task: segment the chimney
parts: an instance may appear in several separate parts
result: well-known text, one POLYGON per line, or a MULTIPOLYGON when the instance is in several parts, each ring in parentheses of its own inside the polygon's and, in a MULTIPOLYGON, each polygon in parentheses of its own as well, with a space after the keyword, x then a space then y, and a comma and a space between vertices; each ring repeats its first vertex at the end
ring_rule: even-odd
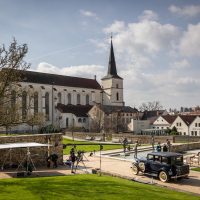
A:
POLYGON ((96 74, 94 77, 94 80, 96 80, 96 74))
POLYGON ((145 114, 147 115, 147 112, 149 111, 145 110, 145 114))
POLYGON ((157 116, 159 116, 159 110, 157 110, 157 116))

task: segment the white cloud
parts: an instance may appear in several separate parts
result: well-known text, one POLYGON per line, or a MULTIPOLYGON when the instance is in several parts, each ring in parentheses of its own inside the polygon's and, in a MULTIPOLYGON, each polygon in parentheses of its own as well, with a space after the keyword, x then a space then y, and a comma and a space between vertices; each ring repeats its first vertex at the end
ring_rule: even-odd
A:
POLYGON ((83 21, 83 22, 80 23, 85 26, 87 25, 87 23, 83 21))
POLYGON ((93 17, 95 20, 100 21, 100 19, 97 15, 96 13, 91 13, 93 12, 82 10, 78 10, 82 13, 81 14, 85 15, 83 16, 93 17))
POLYGON ((95 51, 99 53, 102 53, 108 50, 109 49, 109 45, 108 45, 107 41, 103 40, 105 41, 101 41, 97 39, 89 39, 89 41, 96 45, 98 48, 101 48, 95 51))
POLYGON ((174 62, 169 64, 172 68, 179 69, 186 68, 190 68, 191 66, 189 62, 185 59, 184 59, 180 62, 174 62))
POLYGON ((40 62, 38 66, 36 71, 41 72, 47 73, 58 74, 62 75, 80 77, 85 78, 89 78, 93 79, 95 74, 97 76, 97 80, 100 81, 102 77, 106 75, 106 70, 104 66, 96 65, 89 65, 73 66, 60 69, 58 67, 54 66, 51 64, 44 62, 40 62))
POLYGON ((123 52, 123 51, 127 51, 129 53, 140 53, 147 52, 153 54, 160 51, 165 49, 166 48, 171 45, 171 41, 176 39, 179 35, 179 29, 173 25, 169 24, 162 25, 154 21, 143 20, 142 22, 136 23, 129 23, 125 28, 125 24, 122 20, 121 22, 117 21, 116 21, 111 25, 102 30, 106 33, 114 32, 115 34, 114 39, 114 43, 117 50, 123 52))
POLYGON ((198 25, 189 24, 188 26, 188 30, 183 32, 183 35, 181 36, 179 45, 175 46, 174 47, 174 48, 179 50, 180 55, 185 56, 191 57, 194 56, 200 56, 200 23, 196 24, 198 25))
POLYGON ((185 6, 181 9, 180 7, 177 7, 173 5, 172 5, 168 8, 170 12, 184 16, 187 16, 192 17, 198 14, 199 12, 200 14, 200 6, 188 5, 190 6, 185 6))
POLYGON ((158 15, 154 12, 151 10, 144 10, 142 14, 143 15, 141 15, 138 17, 140 21, 145 20, 143 19, 152 20, 157 20, 158 19, 158 15))

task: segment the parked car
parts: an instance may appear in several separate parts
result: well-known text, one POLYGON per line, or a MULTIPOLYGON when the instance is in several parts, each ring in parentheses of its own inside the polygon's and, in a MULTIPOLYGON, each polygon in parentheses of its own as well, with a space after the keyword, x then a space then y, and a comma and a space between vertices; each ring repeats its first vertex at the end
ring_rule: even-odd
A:
POLYGON ((136 162, 132 163, 132 170, 133 174, 137 175, 140 171, 145 174, 158 177, 162 182, 166 182, 170 180, 171 178, 178 179, 188 176, 189 172, 189 165, 184 164, 183 161, 183 155, 179 153, 167 152, 153 152, 147 154, 147 158, 141 158, 136 160, 136 162))

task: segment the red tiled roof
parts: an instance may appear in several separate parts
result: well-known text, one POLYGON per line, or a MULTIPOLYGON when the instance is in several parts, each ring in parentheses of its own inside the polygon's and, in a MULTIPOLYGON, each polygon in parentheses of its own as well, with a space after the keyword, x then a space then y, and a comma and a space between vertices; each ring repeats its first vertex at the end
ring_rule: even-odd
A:
POLYGON ((190 112, 190 115, 195 115, 196 113, 196 115, 200 114, 200 111, 196 111, 194 112, 190 112))
POLYGON ((196 117, 195 115, 180 115, 179 117, 184 121, 186 125, 190 125, 196 117))
POLYGON ((101 87, 97 81, 93 79, 82 78, 76 77, 67 76, 52 74, 37 72, 31 71, 27 71, 22 75, 22 79, 26 78, 25 82, 42 84, 57 85, 62 86, 79 87, 84 88, 101 89, 101 87))
POLYGON ((88 111, 94 106, 88 105, 67 105, 59 104, 55 107, 62 113, 73 113, 75 116, 80 117, 88 117, 88 115, 86 113, 90 112, 88 111))
POLYGON ((169 124, 172 124, 176 118, 178 116, 169 115, 165 115, 167 116, 162 116, 162 118, 166 120, 169 124))

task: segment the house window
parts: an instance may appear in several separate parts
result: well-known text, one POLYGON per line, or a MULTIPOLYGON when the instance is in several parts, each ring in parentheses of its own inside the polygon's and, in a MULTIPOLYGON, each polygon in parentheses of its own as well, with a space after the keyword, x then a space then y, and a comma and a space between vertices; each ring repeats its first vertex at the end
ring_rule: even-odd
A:
POLYGON ((163 129, 163 127, 160 128, 163 129))
POLYGON ((163 123, 163 120, 162 121, 163 123))
POLYGON ((192 130, 191 133, 192 137, 194 134, 192 130))
POLYGON ((128 114, 127 115, 128 117, 128 114))
POLYGON ((200 124, 199 122, 199 126, 200 128, 200 124))
POLYGON ((129 115, 132 116, 132 114, 129 115))
POLYGON ((181 127, 181 123, 179 123, 180 125, 181 127))
POLYGON ((34 95, 34 115, 38 114, 38 92, 35 92, 34 95))
POLYGON ((26 108, 27 110, 27 104, 26 106, 27 102, 27 95, 26 91, 23 91, 22 96, 22 117, 25 118, 27 113, 26 108))
POLYGON ((118 88, 118 84, 116 84, 116 88, 118 88))
POLYGON ((124 114, 123 115, 124 117, 124 114))
POLYGON ((85 123, 86 122, 86 118, 83 118, 83 122, 85 123))
POLYGON ((177 125, 178 127, 178 122, 177 125))
POLYGON ((159 127, 156 128, 159 129, 159 127))
POLYGON ((77 105, 80 105, 80 94, 78 94, 77 97, 77 105))
POLYGON ((130 121, 131 123, 131 119, 130 117, 130 121))
POLYGON ((116 100, 119 100, 119 95, 117 91, 116 96, 116 100))
POLYGON ((86 105, 89 105, 89 95, 86 95, 86 105))
POLYGON ((49 93, 46 93, 45 96, 45 113, 47 116, 47 120, 49 120, 49 93))
POLYGON ((109 116, 109 114, 106 115, 109 116))
POLYGON ((186 135, 186 132, 184 132, 184 135, 186 135))
POLYGON ((68 118, 66 118, 66 128, 68 128, 68 118))
POLYGON ((61 93, 58 93, 58 103, 62 104, 61 103, 61 93))
POLYGON ((182 132, 179 132, 180 135, 182 135, 182 132))
POLYGON ((68 105, 71 105, 71 94, 69 92, 68 97, 68 105))
POLYGON ((195 127, 197 127, 197 123, 195 123, 195 127))
POLYGON ((155 127, 152 128, 155 129, 155 127))
POLYGON ((129 118, 126 118, 126 123, 129 123, 129 118))
POLYGON ((78 123, 81 123, 82 121, 82 119, 80 117, 78 120, 78 123))
POLYGON ((125 123, 125 118, 122 118, 122 122, 125 123))
POLYGON ((195 131, 195 136, 197 136, 197 131, 195 131))

